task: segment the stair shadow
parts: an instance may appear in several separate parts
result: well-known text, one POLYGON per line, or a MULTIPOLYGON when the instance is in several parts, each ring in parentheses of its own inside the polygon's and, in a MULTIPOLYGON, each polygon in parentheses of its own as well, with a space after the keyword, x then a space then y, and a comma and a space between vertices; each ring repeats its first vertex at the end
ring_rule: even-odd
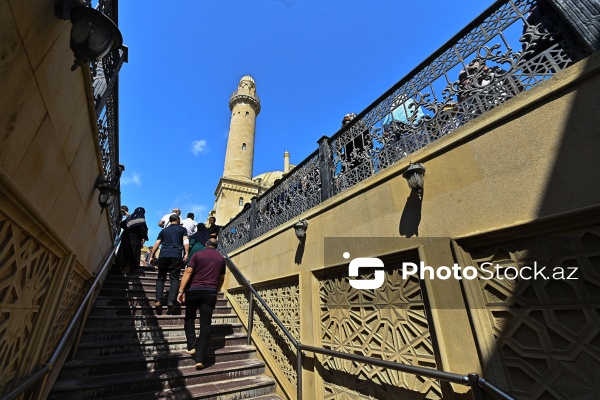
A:
MULTIPOLYGON (((132 269, 132 273, 127 278, 123 277, 125 285, 118 284, 110 288, 111 292, 122 287, 122 297, 114 297, 106 303, 107 307, 115 306, 114 317, 131 317, 133 323, 121 323, 116 330, 122 335, 116 334, 115 338, 137 339, 138 344, 124 346, 118 354, 129 354, 128 361, 122 365, 123 370, 120 374, 147 372, 145 379, 131 384, 129 390, 117 389, 113 395, 135 394, 141 391, 154 391, 159 392, 169 388, 175 394, 187 397, 192 395, 185 387, 185 378, 179 369, 180 358, 160 357, 169 354, 179 354, 179 351, 171 349, 169 337, 165 335, 163 328, 174 327, 180 327, 183 336, 183 324, 177 325, 171 320, 162 324, 158 317, 166 313, 166 308, 155 308, 150 289, 146 288, 143 294, 131 296, 128 289, 139 290, 144 290, 142 278, 147 277, 146 268, 141 267, 132 269)), ((114 365, 102 365, 95 369, 93 373, 105 375, 108 379, 115 374, 114 365)), ((122 275, 117 273, 108 276, 114 278, 122 275)), ((184 342, 180 347, 186 347, 184 342)), ((107 394, 104 390, 102 396, 107 394)), ((178 314, 181 315, 181 307, 178 314)))

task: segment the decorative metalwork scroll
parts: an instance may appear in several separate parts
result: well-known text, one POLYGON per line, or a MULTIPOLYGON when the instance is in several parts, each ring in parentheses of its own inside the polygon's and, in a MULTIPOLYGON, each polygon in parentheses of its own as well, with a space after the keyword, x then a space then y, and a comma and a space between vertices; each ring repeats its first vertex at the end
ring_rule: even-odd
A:
POLYGON ((318 153, 315 152, 299 166, 295 168, 277 185, 272 188, 257 200, 257 211, 255 237, 261 235, 301 214, 303 212, 317 205, 321 202, 320 192, 321 182, 318 158, 318 153))
POLYGON ((232 251, 248 242, 253 238, 261 235, 299 215, 303 212, 321 203, 321 179, 318 152, 315 153, 291 171, 280 183, 269 190, 254 203, 250 209, 246 209, 222 229, 219 237, 224 250, 228 252, 232 251), (251 227, 251 213, 255 214, 255 227, 251 227), (251 236, 251 228, 255 230, 251 236))
MULTIPOLYGON (((119 71, 123 63, 127 58, 127 48, 111 50, 102 60, 90 64, 94 102, 98 124, 99 137, 104 178, 112 182, 118 182, 120 177, 118 139, 119 135, 118 128, 118 92, 117 79, 119 71)), ((118 0, 100 0, 95 8, 109 17, 117 25, 117 18, 118 0)), ((113 237, 117 235, 120 229, 119 225, 121 220, 120 205, 120 197, 108 207, 113 233, 113 237)))
POLYGON ((222 230, 219 236, 220 245, 224 250, 228 252, 247 243, 250 239, 250 210, 246 209, 233 220, 228 226, 228 230, 222 230))
POLYGON ((332 138, 331 145, 334 156, 334 194, 340 192, 445 135, 464 124, 516 96, 587 56, 589 52, 552 8, 534 0, 522 1, 516 0, 497 5, 488 10, 489 15, 480 17, 478 24, 471 24, 448 48, 440 50, 412 75, 405 78, 385 97, 369 107, 356 119, 332 138))
MULTIPOLYGON (((319 147, 321 163, 309 161, 323 170, 321 175, 332 178, 325 186, 327 193, 321 193, 320 198, 325 199, 342 192, 467 123, 537 85, 589 55, 590 51, 568 23, 549 3, 556 0, 509 0, 496 2, 481 15, 386 93, 330 138, 327 144, 319 147)), ((257 228, 252 239, 286 222, 315 205, 316 196, 308 198, 298 187, 298 178, 293 171, 258 200, 257 228)), ((313 179, 311 189, 314 194, 320 190, 320 179, 313 179)))

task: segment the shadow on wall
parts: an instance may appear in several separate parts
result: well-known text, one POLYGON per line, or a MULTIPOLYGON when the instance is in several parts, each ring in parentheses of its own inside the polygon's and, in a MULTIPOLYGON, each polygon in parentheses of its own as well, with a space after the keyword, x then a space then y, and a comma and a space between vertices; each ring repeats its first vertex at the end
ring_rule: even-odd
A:
POLYGON ((578 83, 576 93, 571 104, 570 114, 568 118, 549 178, 546 183, 545 193, 540 201, 537 216, 543 217, 563 211, 567 198, 571 201, 570 210, 600 204, 600 158, 597 153, 600 148, 600 100, 600 85, 600 51, 580 63, 597 64, 597 71, 586 79, 578 83))
MULTIPOLYGON (((542 224, 533 224, 515 229, 513 238, 491 240, 484 246, 461 244, 477 264, 488 260, 503 265, 531 266, 534 262, 549 269, 550 278, 531 280, 520 279, 512 280, 492 279, 474 291, 474 297, 466 299, 473 318, 487 322, 478 334, 477 342, 485 348, 487 343, 491 346, 488 354, 482 353, 482 363, 485 375, 519 399, 556 399, 595 398, 600 389, 598 367, 600 360, 600 270, 600 218, 597 213, 600 202, 600 160, 597 153, 600 147, 600 52, 580 62, 599 66, 583 80, 545 100, 540 106, 547 108, 538 127, 557 120, 552 114, 567 113, 560 142, 547 167, 548 173, 535 218, 555 217, 542 224), (553 106, 564 107, 564 100, 568 100, 569 110, 554 110, 553 106), (565 272, 565 277, 551 275, 558 270, 565 272), (559 215, 578 210, 576 214, 559 215), (481 310, 476 310, 479 301, 481 306, 481 310)), ((543 135, 543 130, 538 128, 537 135, 543 135)), ((508 273, 505 267, 502 274, 508 273)))
POLYGON ((294 259, 295 264, 300 265, 302 262, 304 252, 305 248, 306 237, 305 236, 301 238, 296 251, 295 256, 295 261, 294 259))
POLYGON ((418 236, 418 229, 421 221, 422 205, 422 201, 419 197, 416 191, 412 190, 406 201, 401 217, 399 225, 399 232, 401 236, 408 238, 414 236, 418 236))

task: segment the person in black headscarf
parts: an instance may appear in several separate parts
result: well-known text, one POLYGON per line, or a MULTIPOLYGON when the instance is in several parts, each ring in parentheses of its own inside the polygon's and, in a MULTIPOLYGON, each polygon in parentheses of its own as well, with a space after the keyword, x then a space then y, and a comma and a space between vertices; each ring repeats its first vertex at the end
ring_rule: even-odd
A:
POLYGON ((132 266, 139 266, 140 262, 142 245, 148 240, 148 229, 145 218, 145 209, 141 207, 137 207, 134 211, 128 218, 121 222, 121 227, 123 231, 121 235, 121 243, 117 257, 119 261, 121 272, 126 275, 129 273, 132 266))
POLYGON ((192 255, 198 251, 206 249, 205 248, 206 243, 211 236, 209 229, 202 223, 198 223, 197 230, 194 234, 189 237, 189 243, 190 249, 188 259, 188 261, 191 260, 192 255))

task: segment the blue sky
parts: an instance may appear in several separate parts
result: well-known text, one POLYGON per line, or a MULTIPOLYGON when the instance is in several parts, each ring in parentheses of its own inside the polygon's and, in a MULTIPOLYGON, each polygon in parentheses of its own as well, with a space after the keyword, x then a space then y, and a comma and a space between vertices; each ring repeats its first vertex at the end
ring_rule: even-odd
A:
POLYGON ((158 233, 157 221, 174 207, 180 207, 184 213, 195 212, 197 221, 204 221, 213 204, 215 188, 222 173, 230 119, 228 100, 243 75, 250 75, 255 79, 262 109, 257 119, 254 176, 264 172, 283 169, 283 151, 290 151, 292 164, 298 164, 317 148, 317 140, 324 135, 331 136, 339 129, 342 118, 348 112, 359 113, 488 7, 493 1, 456 0, 452 1, 254 0, 165 2, 121 0, 119 6, 119 26, 129 50, 129 63, 123 66, 120 75, 120 161, 126 168, 121 180, 122 202, 132 208, 145 207, 152 242, 158 233))

